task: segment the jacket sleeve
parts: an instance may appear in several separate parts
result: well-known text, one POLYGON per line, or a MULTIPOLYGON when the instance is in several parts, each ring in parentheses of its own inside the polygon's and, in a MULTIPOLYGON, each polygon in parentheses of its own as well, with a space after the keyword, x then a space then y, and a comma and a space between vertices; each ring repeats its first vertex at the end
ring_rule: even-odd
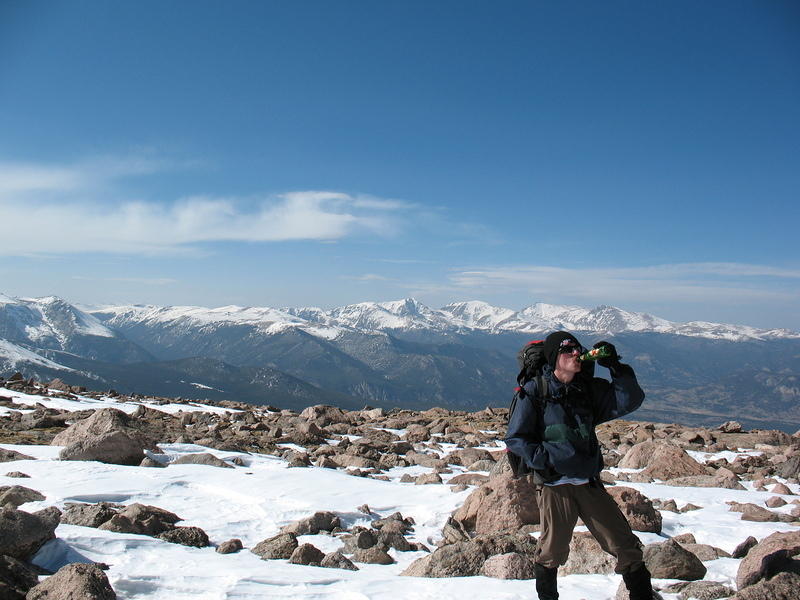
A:
POLYGON ((621 417, 634 411, 640 407, 645 397, 644 392, 638 383, 633 370, 629 365, 621 364, 610 370, 612 382, 597 377, 593 381, 593 388, 595 419, 595 424, 597 424, 621 417))
MULTIPOLYGON (((539 424, 539 416, 532 399, 536 397, 534 388, 526 393, 521 391, 513 413, 510 418, 507 429, 507 433, 504 440, 508 449, 525 460, 529 467, 535 470, 545 470, 548 466, 547 454, 544 449, 538 434, 539 424)), ((528 386, 535 386, 535 382, 529 382, 528 386)))

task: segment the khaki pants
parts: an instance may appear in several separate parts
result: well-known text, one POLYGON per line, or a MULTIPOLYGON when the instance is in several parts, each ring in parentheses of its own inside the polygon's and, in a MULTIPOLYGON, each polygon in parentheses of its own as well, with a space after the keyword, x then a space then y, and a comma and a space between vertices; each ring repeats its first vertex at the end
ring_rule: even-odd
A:
POLYGON ((554 568, 566 563, 569 553, 569 545, 579 516, 603 549, 617 559, 616 573, 623 573, 643 560, 642 545, 613 499, 599 483, 598 484, 543 486, 536 489, 541 519, 541 533, 534 560, 548 568, 554 568))

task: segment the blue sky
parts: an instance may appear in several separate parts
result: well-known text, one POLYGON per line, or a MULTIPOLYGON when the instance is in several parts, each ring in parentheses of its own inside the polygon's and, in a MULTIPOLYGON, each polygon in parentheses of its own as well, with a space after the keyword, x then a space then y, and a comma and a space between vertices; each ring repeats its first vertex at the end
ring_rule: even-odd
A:
POLYGON ((1 0, 0 5, 0 215, 5 225, 0 241, 1 292, 21 296, 58 295, 75 302, 224 305, 323 306, 414 296, 433 307, 470 298, 518 309, 538 301, 589 306, 609 304, 681 321, 703 320, 800 329, 800 255, 797 238, 800 179, 800 6, 795 2, 367 2, 77 1, 1 0))

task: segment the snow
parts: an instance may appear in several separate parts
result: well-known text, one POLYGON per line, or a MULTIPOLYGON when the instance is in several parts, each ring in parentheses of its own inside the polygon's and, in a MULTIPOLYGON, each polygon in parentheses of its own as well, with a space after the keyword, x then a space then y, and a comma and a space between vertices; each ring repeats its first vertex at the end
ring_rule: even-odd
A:
MULTIPOLYGON (((230 555, 218 555, 213 548, 189 548, 148 537, 62 524, 56 531, 57 538, 42 547, 34 562, 51 570, 75 561, 97 561, 109 564, 107 574, 120 600, 240 599, 385 600, 400 598, 450 600, 477 597, 511 600, 527 600, 533 597, 533 582, 472 577, 435 579, 399 577, 399 573, 425 552, 389 552, 398 562, 388 566, 359 564, 359 572, 294 565, 284 560, 263 561, 247 550, 260 541, 277 533, 283 525, 325 509, 338 513, 346 526, 369 525, 371 518, 384 517, 398 511, 417 522, 409 539, 433 548, 449 515, 464 502, 472 489, 452 494, 448 486, 398 483, 401 475, 430 473, 432 469, 416 466, 388 470, 391 481, 354 477, 340 470, 317 468, 288 468, 286 461, 273 456, 225 451, 189 444, 162 444, 154 458, 163 462, 188 454, 206 451, 229 463, 237 457, 243 465, 228 469, 202 465, 172 465, 164 469, 57 460, 59 446, 0 444, 38 459, 5 463, 2 472, 21 471, 32 477, 21 481, 0 474, 0 485, 24 485, 40 491, 46 499, 21 506, 28 512, 72 502, 146 503, 170 510, 184 519, 178 525, 202 527, 215 545, 233 538, 241 538, 246 550, 230 555), (370 518, 355 508, 367 503, 374 514, 370 518)), ((692 532, 700 543, 712 544, 729 552, 749 535, 762 539, 773 532, 797 530, 790 524, 739 521, 740 514, 729 512, 728 501, 763 504, 772 492, 665 486, 658 483, 625 483, 653 499, 674 499, 679 507, 691 502, 703 508, 685 513, 662 511, 664 536, 692 532)), ((566 599, 611 600, 621 580, 617 575, 572 575, 559 578, 560 593, 566 599)), ((15 405, 28 406, 38 403, 56 408, 78 409, 112 407, 131 412, 138 403, 75 396, 69 399, 27 395, 1 388, 0 394, 13 397, 15 405)), ((739 561, 731 558, 705 562, 709 572, 705 579, 733 585, 739 561)), ((341 547, 343 542, 330 534, 300 537, 328 553, 341 547)), ((196 404, 155 405, 143 404, 168 412, 193 409, 221 413, 224 409, 196 404)), ((692 453, 698 459, 732 458, 759 452, 750 448, 744 452, 692 453)), ((644 544, 661 541, 666 538, 650 533, 638 533, 644 544)), ((442 455, 457 449, 451 444, 441 444, 442 455)), ((788 484, 793 494, 800 494, 800 485, 788 484)), ((664 594, 665 599, 674 600, 678 595, 664 594)), ((789 502, 798 496, 784 496, 789 502)))
POLYGON ((54 362, 6 340, 0 339, 0 363, 5 362, 9 368, 16 368, 19 364, 24 363, 33 364, 53 369, 68 371, 74 371, 72 369, 54 362))

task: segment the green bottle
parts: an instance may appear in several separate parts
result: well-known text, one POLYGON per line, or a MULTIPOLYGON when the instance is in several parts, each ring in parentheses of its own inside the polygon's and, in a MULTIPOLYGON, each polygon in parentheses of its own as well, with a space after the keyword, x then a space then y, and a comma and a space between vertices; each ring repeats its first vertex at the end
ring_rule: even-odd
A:
POLYGON ((579 356, 578 359, 580 361, 594 361, 599 359, 606 358, 612 356, 612 353, 608 345, 603 345, 598 348, 594 348, 579 356))

